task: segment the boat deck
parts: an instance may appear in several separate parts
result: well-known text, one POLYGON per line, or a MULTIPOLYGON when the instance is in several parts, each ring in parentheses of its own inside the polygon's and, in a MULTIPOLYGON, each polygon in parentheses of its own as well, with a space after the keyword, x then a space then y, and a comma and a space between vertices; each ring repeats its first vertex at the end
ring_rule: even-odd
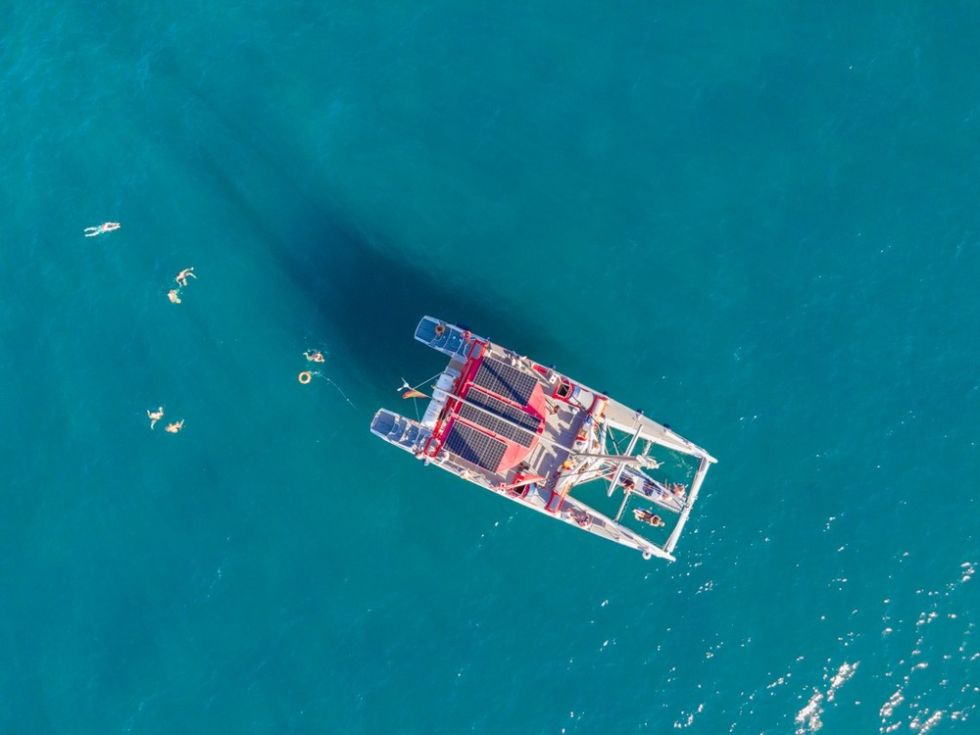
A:
POLYGON ((489 484, 507 484, 520 472, 526 475, 540 475, 549 479, 543 484, 548 490, 553 489, 563 462, 568 458, 573 443, 585 419, 585 412, 577 406, 551 397, 553 386, 524 360, 493 344, 488 344, 486 350, 478 357, 465 362, 454 361, 453 367, 469 379, 460 381, 451 394, 446 410, 452 414, 441 418, 452 425, 446 429, 449 439, 442 445, 454 462, 486 477, 489 484), (500 467, 501 455, 515 444, 530 449, 517 463, 508 467, 500 467), (490 441, 483 440, 482 434, 489 435, 490 441), (529 404, 538 395, 535 407, 529 404), (453 398, 459 400, 453 407, 453 398))
POLYGON ((530 458, 531 472, 542 475, 549 479, 545 484, 546 489, 553 490, 558 478, 562 463, 568 459, 572 445, 584 422, 585 412, 557 401, 553 401, 553 412, 546 417, 546 434, 554 443, 541 443, 530 458))

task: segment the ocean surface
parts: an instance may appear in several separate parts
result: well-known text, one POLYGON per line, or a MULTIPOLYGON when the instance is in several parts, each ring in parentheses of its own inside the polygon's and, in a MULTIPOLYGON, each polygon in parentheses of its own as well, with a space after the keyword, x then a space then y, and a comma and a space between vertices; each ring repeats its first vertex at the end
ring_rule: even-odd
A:
POLYGON ((980 503, 980 84, 976 4, 562 2, 100 2, 8 0, 0 5, 0 416, 0 733, 51 733, 451 733, 906 733, 980 733, 980 503), (411 339, 422 313, 459 322, 645 410, 718 456, 671 565, 559 525, 417 462, 369 435, 369 418, 379 406, 412 412, 395 389, 438 372, 444 360, 411 339), (321 378, 299 386, 305 348, 327 352, 321 378), (146 411, 161 404, 181 434, 149 429, 146 411), (178 306, 166 298, 179 269, 196 268, 178 306), (120 231, 85 239, 83 227, 119 220, 120 231))

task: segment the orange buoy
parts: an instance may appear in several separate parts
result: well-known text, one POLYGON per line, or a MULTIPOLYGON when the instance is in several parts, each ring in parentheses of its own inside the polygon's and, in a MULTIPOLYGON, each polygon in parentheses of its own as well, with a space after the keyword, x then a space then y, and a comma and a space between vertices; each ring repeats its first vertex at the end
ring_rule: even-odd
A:
POLYGON ((301 384, 305 385, 310 383, 312 379, 312 372, 308 371, 299 372, 298 379, 301 384))

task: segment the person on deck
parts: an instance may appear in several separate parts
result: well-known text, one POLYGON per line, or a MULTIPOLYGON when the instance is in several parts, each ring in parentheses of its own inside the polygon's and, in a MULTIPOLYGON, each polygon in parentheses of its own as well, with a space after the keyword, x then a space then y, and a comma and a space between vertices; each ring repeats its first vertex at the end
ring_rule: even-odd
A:
POLYGON ((636 508, 633 513, 636 520, 649 524, 653 527, 662 527, 666 524, 661 517, 650 510, 636 508))

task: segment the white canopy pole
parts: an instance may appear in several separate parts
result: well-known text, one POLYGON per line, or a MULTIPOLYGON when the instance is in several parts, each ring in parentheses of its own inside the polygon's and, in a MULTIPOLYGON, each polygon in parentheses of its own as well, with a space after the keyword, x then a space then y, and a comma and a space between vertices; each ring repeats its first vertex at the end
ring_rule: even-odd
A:
POLYGON ((702 457, 688 497, 677 524, 668 539, 665 547, 668 552, 672 552, 688 519, 691 509, 695 502, 701 486, 711 463, 709 457, 702 457))

